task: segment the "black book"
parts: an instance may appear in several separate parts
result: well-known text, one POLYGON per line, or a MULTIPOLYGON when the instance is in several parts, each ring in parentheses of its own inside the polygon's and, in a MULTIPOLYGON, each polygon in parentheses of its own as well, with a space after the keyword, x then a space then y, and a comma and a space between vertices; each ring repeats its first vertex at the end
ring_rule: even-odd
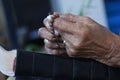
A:
POLYGON ((47 54, 31 52, 23 51, 18 51, 16 63, 16 68, 15 72, 16 80, 120 80, 120 68, 116 68, 110 67, 108 66, 93 60, 87 59, 77 58, 73 58, 60 56, 56 56, 47 54))

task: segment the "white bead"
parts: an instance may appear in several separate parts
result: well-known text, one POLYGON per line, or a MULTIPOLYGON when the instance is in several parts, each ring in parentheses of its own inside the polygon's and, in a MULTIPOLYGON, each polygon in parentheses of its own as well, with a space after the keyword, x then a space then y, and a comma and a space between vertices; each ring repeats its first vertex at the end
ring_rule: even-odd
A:
POLYGON ((50 22, 54 16, 53 15, 49 15, 48 17, 47 15, 47 18, 50 22))
POLYGON ((54 32, 57 37, 59 35, 59 31, 56 29, 54 29, 54 32))

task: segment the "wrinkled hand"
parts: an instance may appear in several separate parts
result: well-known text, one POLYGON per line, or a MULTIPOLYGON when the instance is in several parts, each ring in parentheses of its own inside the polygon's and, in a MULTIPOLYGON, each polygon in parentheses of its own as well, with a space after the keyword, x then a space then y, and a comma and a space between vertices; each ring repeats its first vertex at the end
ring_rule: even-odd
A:
POLYGON ((5 75, 10 76, 14 76, 13 66, 15 57, 16 57, 16 52, 17 54, 16 50, 7 51, 0 46, 0 71, 5 75))
POLYGON ((40 28, 39 30, 39 34, 41 38, 44 38, 45 48, 48 54, 58 55, 62 55, 66 54, 66 52, 65 45, 64 45, 62 40, 57 41, 59 40, 57 40, 55 35, 54 35, 46 28, 40 28), (56 44, 56 42, 57 42, 57 43, 56 44), (58 44, 59 44, 59 45, 58 46, 58 44))
MULTIPOLYGON (((59 17, 54 20, 54 25, 53 23, 54 28, 55 28, 59 31, 60 35, 61 36, 63 41, 65 41, 65 47, 68 55, 72 57, 76 57, 89 58, 93 59, 108 65, 113 66, 120 66, 120 40, 119 36, 116 35, 112 33, 107 29, 101 25, 97 23, 91 19, 87 17, 77 16, 70 14, 60 14, 59 17)), ((52 35, 46 31, 42 29, 38 32, 40 32, 43 38, 48 39, 46 42, 45 40, 45 45, 47 48, 48 49, 52 51, 54 49, 51 49, 52 45, 51 45, 52 43, 49 43, 49 40, 52 42, 53 36, 54 35, 52 35), (45 37, 46 36, 48 37, 45 37)), ((53 53, 50 54, 54 54, 54 50, 53 53)))

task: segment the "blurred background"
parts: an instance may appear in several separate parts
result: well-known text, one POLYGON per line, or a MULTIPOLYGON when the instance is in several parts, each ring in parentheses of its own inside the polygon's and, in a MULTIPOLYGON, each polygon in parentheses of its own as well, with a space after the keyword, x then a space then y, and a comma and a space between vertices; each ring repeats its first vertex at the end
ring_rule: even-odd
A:
POLYGON ((44 26, 42 22, 44 18, 48 15, 49 11, 50 12, 71 13, 76 15, 83 16, 88 16, 95 20, 99 23, 107 27, 113 32, 116 34, 119 34, 120 32, 120 0, 0 0, 0 45, 1 45, 8 49, 12 49, 16 48, 24 50, 33 51, 40 51, 40 52, 44 51, 43 44, 43 40, 39 38, 37 32, 40 27, 44 26))

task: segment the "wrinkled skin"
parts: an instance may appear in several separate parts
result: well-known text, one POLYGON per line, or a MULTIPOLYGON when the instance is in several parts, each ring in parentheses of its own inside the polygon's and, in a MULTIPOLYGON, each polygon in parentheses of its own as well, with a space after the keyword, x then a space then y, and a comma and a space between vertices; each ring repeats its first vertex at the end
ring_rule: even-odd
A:
MULTIPOLYGON (((77 57, 88 58, 96 60, 110 66, 119 67, 120 67, 120 37, 114 34, 107 29, 101 25, 97 23, 88 17, 82 16, 77 16, 70 14, 60 14, 59 17, 54 20, 53 27, 57 29, 58 30, 61 37, 59 37, 63 39, 59 41, 57 41, 60 45, 61 46, 60 49, 56 43, 56 39, 57 40, 55 36, 51 33, 49 29, 44 27, 39 29, 38 33, 40 37, 44 39, 45 47, 46 51, 50 54, 59 55, 66 54, 71 57, 77 57), (65 41, 65 43, 62 42, 65 41)), ((45 22, 44 23, 46 26, 45 22)))

